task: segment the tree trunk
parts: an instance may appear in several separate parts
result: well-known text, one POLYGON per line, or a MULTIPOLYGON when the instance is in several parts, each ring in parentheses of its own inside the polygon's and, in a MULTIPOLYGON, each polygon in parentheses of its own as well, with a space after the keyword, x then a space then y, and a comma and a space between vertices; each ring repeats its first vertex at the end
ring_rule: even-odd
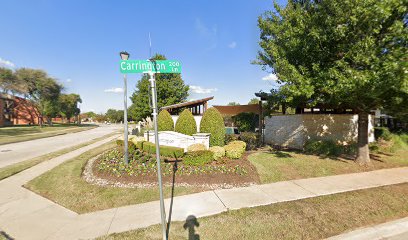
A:
POLYGON ((370 165, 371 163, 369 154, 368 139, 369 114, 365 112, 359 112, 358 115, 358 140, 357 145, 358 149, 357 151, 356 162, 361 165, 370 165))

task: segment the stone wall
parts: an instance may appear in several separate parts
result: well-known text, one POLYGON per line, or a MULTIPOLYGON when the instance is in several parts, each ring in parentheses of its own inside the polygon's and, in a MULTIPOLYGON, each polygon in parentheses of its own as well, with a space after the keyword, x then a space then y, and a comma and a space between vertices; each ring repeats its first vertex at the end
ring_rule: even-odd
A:
MULTIPOLYGON (((302 149, 305 143, 310 140, 332 140, 341 142, 345 144, 348 143, 356 142, 357 138, 357 124, 358 116, 350 114, 298 114, 294 115, 283 115, 267 117, 265 119, 265 135, 264 137, 265 143, 275 145, 284 146, 297 149, 302 149)), ((373 125, 371 116, 370 115, 369 132, 369 140, 370 142, 374 141, 373 125)))

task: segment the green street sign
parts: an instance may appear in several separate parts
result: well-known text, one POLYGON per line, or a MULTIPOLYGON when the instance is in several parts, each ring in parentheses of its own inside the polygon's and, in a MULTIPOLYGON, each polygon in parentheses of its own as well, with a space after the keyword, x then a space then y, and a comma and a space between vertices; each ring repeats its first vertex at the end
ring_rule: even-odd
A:
POLYGON ((179 61, 171 60, 159 60, 155 61, 143 60, 123 60, 121 61, 120 62, 120 69, 121 73, 147 73, 151 71, 151 72, 156 73, 181 73, 181 65, 179 61))

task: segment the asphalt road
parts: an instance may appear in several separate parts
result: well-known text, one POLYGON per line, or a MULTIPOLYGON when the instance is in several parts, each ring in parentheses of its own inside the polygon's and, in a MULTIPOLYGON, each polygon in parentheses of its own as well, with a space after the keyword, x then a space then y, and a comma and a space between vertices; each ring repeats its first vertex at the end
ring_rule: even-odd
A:
POLYGON ((0 145, 0 168, 16 163, 20 162, 63 149, 84 143, 111 133, 117 131, 121 128, 121 125, 100 125, 102 126, 93 129, 84 131, 51 137, 16 143, 13 143, 4 145, 0 145))

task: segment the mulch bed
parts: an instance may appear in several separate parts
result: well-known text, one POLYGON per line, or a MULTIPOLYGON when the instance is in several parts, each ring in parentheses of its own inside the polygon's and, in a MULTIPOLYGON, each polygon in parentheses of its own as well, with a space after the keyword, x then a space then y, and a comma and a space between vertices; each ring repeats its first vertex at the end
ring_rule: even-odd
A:
MULTIPOLYGON (((188 186, 188 185, 214 188, 214 186, 218 186, 215 188, 226 188, 243 186, 247 186, 260 183, 260 179, 255 167, 250 162, 247 158, 251 152, 245 152, 241 159, 234 160, 228 159, 223 164, 211 163, 214 165, 221 165, 232 168, 238 165, 244 168, 248 173, 244 175, 240 175, 235 173, 205 173, 186 175, 178 175, 174 174, 171 176, 162 176, 163 183, 167 185, 172 185, 174 180, 175 185, 188 186)), ((119 182, 125 184, 132 184, 157 185, 157 174, 150 174, 135 176, 123 175, 119 177, 107 172, 99 171, 98 167, 100 160, 96 159, 92 167, 92 171, 95 176, 102 179, 105 179, 111 182, 119 182)), ((173 165, 173 170, 175 166, 181 166, 183 162, 168 161, 168 163, 173 165)))

